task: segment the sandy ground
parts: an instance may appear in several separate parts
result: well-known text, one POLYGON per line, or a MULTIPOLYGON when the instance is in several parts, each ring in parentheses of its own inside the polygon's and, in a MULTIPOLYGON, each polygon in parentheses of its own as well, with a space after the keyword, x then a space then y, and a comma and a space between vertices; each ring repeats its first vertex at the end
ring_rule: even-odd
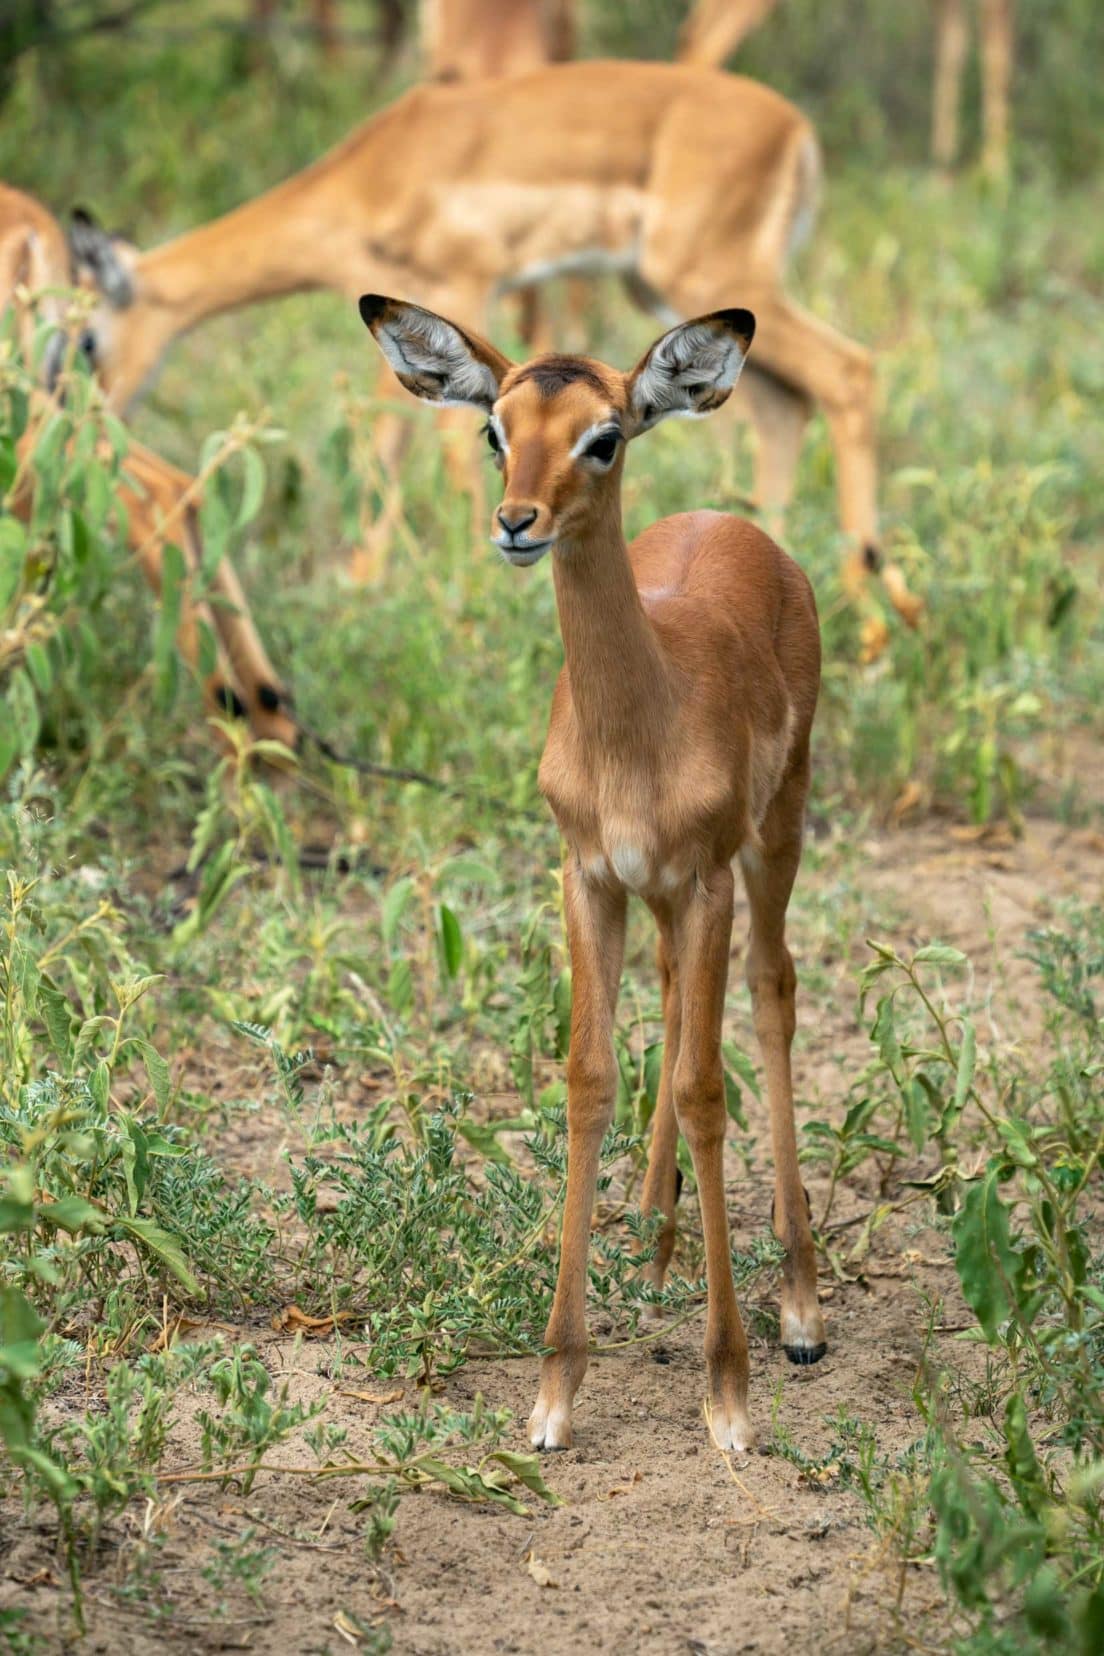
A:
MULTIPOLYGON (((156 1564, 175 1610, 160 1626, 140 1601, 122 1602, 112 1589, 123 1573, 109 1552, 88 1578, 88 1653, 194 1651, 337 1652, 358 1645, 353 1620, 388 1625, 396 1652, 419 1656, 501 1652, 548 1656, 577 1652, 781 1653, 796 1647, 855 1652, 904 1648, 903 1633, 941 1603, 938 1581, 928 1568, 897 1569, 866 1525, 859 1497, 836 1476, 819 1483, 778 1454, 725 1459, 713 1448, 704 1425, 700 1318, 662 1341, 594 1359, 577 1402, 575 1448, 546 1459, 546 1475, 565 1505, 553 1510, 534 1501, 528 1520, 426 1491, 403 1497, 393 1547, 380 1567, 366 1560, 348 1489, 262 1476, 248 1498, 195 1486, 148 1520, 168 1535, 156 1564), (216 1596, 197 1573, 218 1538, 233 1541, 250 1522, 279 1555, 256 1604, 238 1591, 220 1614, 216 1596)), ((938 824, 869 838, 847 857, 845 876, 831 854, 803 876, 791 932, 804 989, 795 1068, 802 1113, 834 1114, 870 1050, 856 1015, 854 989, 866 935, 884 936, 904 951, 936 936, 969 952, 975 972, 966 985, 985 1045, 1036 1042, 1044 1013, 1035 970, 1023 957, 1029 928, 1049 921, 1064 898, 1098 896, 1104 884, 1104 836, 1033 821, 1022 838, 967 839, 938 824)), ((911 1393, 921 1347, 923 1309, 918 1289, 942 1297, 937 1341, 951 1340, 963 1317, 943 1243, 920 1201, 893 1216, 845 1280, 823 1277, 831 1350, 815 1369, 796 1370, 763 1338, 752 1337, 752 1407, 762 1437, 770 1439, 772 1416, 808 1454, 824 1454, 841 1409, 874 1428, 881 1453, 896 1456, 921 1433, 911 1393)), ((59 1572, 49 1533, 9 1508, 0 1518, 0 1604, 25 1606, 48 1651, 64 1649, 59 1572)), ((536 1362, 473 1362, 446 1383, 446 1398, 462 1406, 477 1392, 515 1411, 517 1448, 536 1384, 536 1362)), ((300 1345, 263 1327, 239 1331, 257 1341, 273 1373, 289 1375, 294 1398, 334 1394, 326 1341, 300 1345)), ((764 1148, 751 1175, 732 1179, 729 1208, 738 1241, 760 1230, 770 1210, 770 1165, 764 1148)), ((347 1425, 355 1448, 383 1405, 332 1395, 326 1416, 347 1425)), ((862 1217, 878 1197, 866 1167, 839 1192, 833 1221, 862 1217)), ((733 1038, 755 1050, 735 959, 731 1019, 733 1038)), ((132 1560, 144 1520, 136 1511, 121 1525, 132 1560)), ((164 1464, 191 1461, 186 1421, 164 1464)), ((768 1143, 766 1114, 756 1108, 749 1124, 763 1147, 768 1143)), ((808 1178, 815 1213, 824 1200, 824 1180, 808 1178)), ((843 1253, 862 1227, 836 1232, 843 1253)), ((769 1282, 752 1299, 774 1303, 769 1282)))

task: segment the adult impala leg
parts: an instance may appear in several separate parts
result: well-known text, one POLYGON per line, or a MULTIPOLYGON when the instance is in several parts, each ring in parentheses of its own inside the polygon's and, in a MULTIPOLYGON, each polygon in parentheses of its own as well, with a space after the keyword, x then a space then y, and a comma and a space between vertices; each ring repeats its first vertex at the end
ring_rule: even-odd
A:
POLYGON ((682 1011, 678 963, 669 918, 657 915, 660 931, 657 957, 660 974, 664 1027, 664 1048, 656 1109, 653 1121, 648 1164, 641 1199, 641 1207, 644 1214, 659 1210, 665 1218, 654 1256, 645 1271, 656 1287, 662 1287, 673 1249, 676 1231, 678 1125, 673 1098, 673 1075, 680 1047, 682 1011))
POLYGON ((710 1430, 721 1449, 746 1450, 756 1442, 747 1409, 748 1347, 736 1300, 732 1269, 723 1166, 726 1113, 721 1048, 722 1024, 732 927, 734 882, 731 867, 725 865, 697 884, 678 923, 676 932, 682 1007, 681 1037, 672 1079, 677 1122, 690 1150, 698 1186, 705 1247, 708 1296, 705 1353, 712 1409, 710 1430))
POLYGON ((1013 66, 1013 0, 981 0, 980 13, 984 140, 982 167, 990 177, 1001 179, 1008 173, 1009 105, 1013 66))
POLYGON ((817 1362, 826 1351, 826 1333, 817 1298, 816 1261, 806 1194, 800 1177, 793 1103, 791 1048, 795 1027, 795 972, 784 938, 786 912, 800 857, 807 774, 792 775, 773 804, 763 828, 761 849, 740 854, 751 913, 751 927, 746 969, 756 1032, 766 1077, 775 1164, 773 1222, 776 1236, 786 1249, 781 1306, 781 1339, 790 1361, 804 1365, 817 1362))
POLYGON ((539 1393, 529 1421, 529 1437, 537 1448, 556 1449, 571 1447, 571 1415, 573 1399, 587 1367, 586 1286, 590 1234, 602 1139, 613 1117, 618 1071, 613 1046, 613 1022, 623 954, 626 904, 624 892, 587 883, 570 859, 564 869, 565 918, 572 972, 572 1019, 567 1067, 568 1171, 557 1285, 544 1342, 553 1349, 543 1360, 539 1393))
POLYGON ((935 62, 933 82, 931 149, 933 163, 938 167, 949 170, 956 160, 959 142, 959 107, 968 39, 965 0, 934 0, 935 62))
POLYGON ((801 447, 808 422, 813 410, 809 398, 773 376, 757 371, 750 364, 742 373, 734 399, 751 422, 755 436, 755 500, 763 515, 764 526, 775 538, 779 536, 785 511, 792 496, 801 447))
MULTIPOLYGON (((350 560, 349 573, 354 582, 373 585, 385 577, 391 547, 403 515, 401 468, 414 430, 409 415, 387 406, 374 418, 371 436, 372 481, 379 490, 380 504, 375 517, 365 526, 360 543, 350 560)), ((376 398, 401 401, 404 393, 390 367, 383 363, 375 390, 376 398)))
POLYGON ((251 731, 256 738, 277 741, 294 751, 298 738, 297 728, 284 710, 284 688, 273 667, 255 626, 238 575, 227 558, 223 557, 213 578, 214 589, 222 600, 214 609, 215 625, 236 679, 241 686, 251 731))
POLYGON ((820 404, 828 421, 836 460, 840 523, 853 542, 844 567, 844 584, 853 598, 861 599, 870 573, 880 569, 890 602, 908 625, 917 625, 923 604, 911 593, 898 565, 883 565, 878 543, 874 365, 870 352, 803 310, 782 293, 774 292, 749 296, 748 303, 757 316, 756 349, 761 361, 783 381, 820 404))

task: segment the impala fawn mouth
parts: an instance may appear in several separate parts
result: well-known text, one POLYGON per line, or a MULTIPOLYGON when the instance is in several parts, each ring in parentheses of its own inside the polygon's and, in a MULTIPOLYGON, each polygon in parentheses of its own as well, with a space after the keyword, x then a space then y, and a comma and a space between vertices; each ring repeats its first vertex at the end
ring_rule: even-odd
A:
POLYGON ((547 553, 554 543, 553 537, 538 542, 524 541, 526 542, 510 541, 494 537, 493 541, 504 559, 515 567, 529 567, 535 564, 547 553))

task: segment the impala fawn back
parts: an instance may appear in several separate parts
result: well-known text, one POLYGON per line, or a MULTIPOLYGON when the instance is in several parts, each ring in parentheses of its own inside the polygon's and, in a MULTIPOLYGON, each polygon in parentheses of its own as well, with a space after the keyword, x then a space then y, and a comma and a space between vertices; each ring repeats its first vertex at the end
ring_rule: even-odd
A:
POLYGON ((568 1177, 559 1271, 540 1386, 528 1430, 538 1448, 570 1446, 572 1402, 587 1365, 585 1302, 588 1245, 602 1138, 613 1117, 617 1077, 613 1037, 629 893, 641 895, 657 920, 665 1034, 663 1068, 642 1206, 662 1211, 664 1223, 651 1275, 660 1284, 673 1248, 678 1133, 688 1140, 700 1192, 709 1299, 705 1346, 716 1443, 742 1450, 755 1442, 747 1407, 748 1353, 732 1278, 723 1166, 726 1114, 720 1044, 733 914, 733 858, 740 858, 752 916, 747 975, 767 1080, 776 1168, 774 1227, 786 1249, 781 1322, 784 1349, 794 1363, 815 1363, 826 1351, 810 1222, 798 1166, 790 1068, 796 976, 783 936, 786 911, 801 853, 811 731, 819 684, 819 632, 812 588, 797 564, 748 521, 704 510, 656 522, 627 547, 622 533, 620 493, 625 444, 670 415, 711 412, 729 398, 756 326, 748 310, 721 310, 670 330, 628 375, 584 357, 545 356, 518 367, 477 336, 415 305, 370 295, 359 302, 362 316, 403 385, 426 401, 479 407, 506 490, 491 533, 507 562, 526 567, 550 552, 566 662, 556 686, 538 782, 563 834, 565 911, 573 985, 568 1085, 568 1177))

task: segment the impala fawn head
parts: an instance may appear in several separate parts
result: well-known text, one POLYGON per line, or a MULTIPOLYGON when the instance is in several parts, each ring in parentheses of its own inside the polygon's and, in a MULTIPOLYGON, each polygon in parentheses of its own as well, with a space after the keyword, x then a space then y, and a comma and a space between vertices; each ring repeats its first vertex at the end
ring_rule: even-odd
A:
POLYGON ((726 402, 739 375, 756 326, 749 310, 721 310, 672 329, 656 342, 628 374, 586 357, 546 355, 518 367, 481 338, 418 306, 371 294, 360 299, 360 313, 402 384, 421 399, 438 404, 471 406, 487 414, 486 437, 504 484, 504 498, 492 516, 490 536, 509 563, 529 567, 555 547, 566 553, 582 530, 610 511, 618 512, 624 445, 670 415, 701 416, 726 402))

